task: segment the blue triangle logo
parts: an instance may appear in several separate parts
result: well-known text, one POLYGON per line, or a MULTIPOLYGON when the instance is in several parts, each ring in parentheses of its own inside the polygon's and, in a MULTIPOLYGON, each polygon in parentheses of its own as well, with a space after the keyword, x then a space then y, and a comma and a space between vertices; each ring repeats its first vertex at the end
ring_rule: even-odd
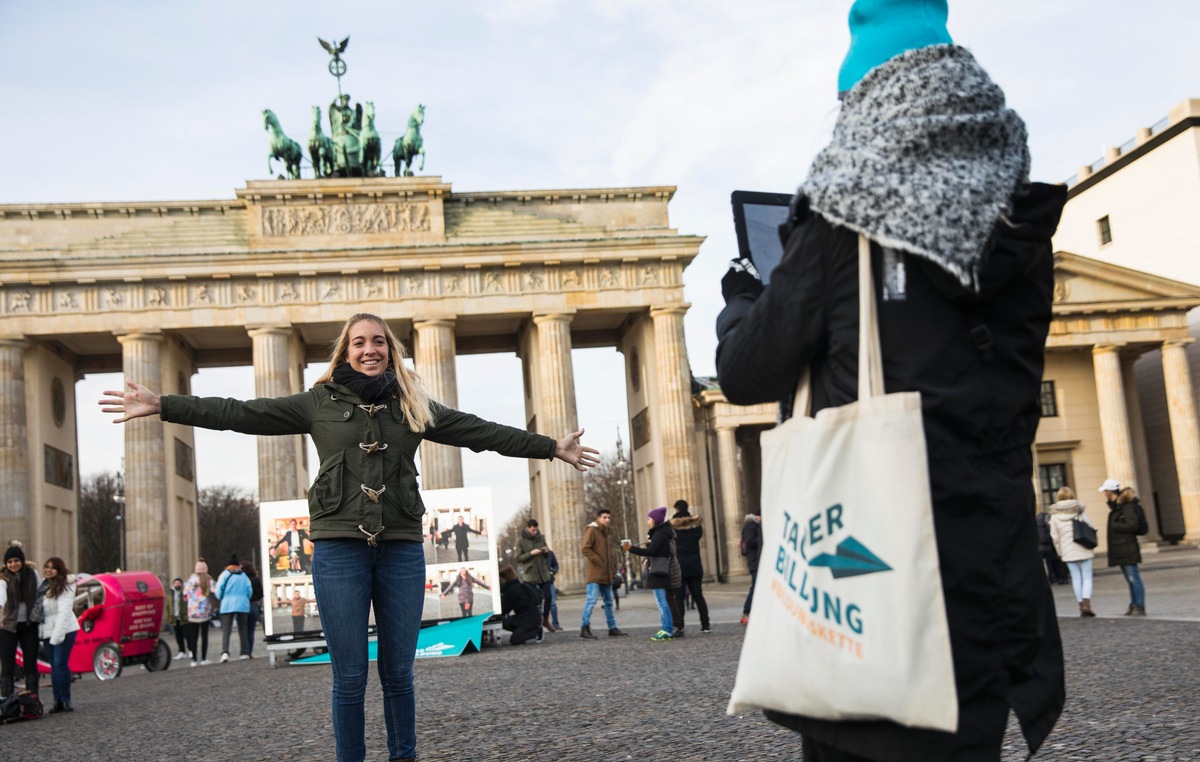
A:
POLYGON ((823 553, 810 560, 810 566, 829 568, 835 579, 862 575, 891 570, 891 567, 884 562, 853 537, 848 537, 837 545, 835 554, 823 553))

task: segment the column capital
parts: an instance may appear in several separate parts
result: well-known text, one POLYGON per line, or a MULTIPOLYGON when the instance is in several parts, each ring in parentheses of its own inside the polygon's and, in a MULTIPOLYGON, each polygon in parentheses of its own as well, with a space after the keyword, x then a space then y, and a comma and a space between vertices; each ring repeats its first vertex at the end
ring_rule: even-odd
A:
POLYGON ((456 318, 448 317, 434 317, 430 318, 413 318, 413 328, 419 331, 425 328, 446 327, 454 331, 456 325, 456 318))
POLYGON ((1162 345, 1163 350, 1170 349, 1184 349, 1189 345, 1194 343, 1195 339, 1191 337, 1186 337, 1184 338, 1165 340, 1162 345))
POLYGON ((5 337, 0 339, 0 348, 23 349, 28 348, 30 344, 28 340, 22 337, 5 337))
POLYGON ((113 333, 120 344, 124 345, 130 342, 145 342, 162 343, 165 339, 164 333, 155 331, 136 331, 125 333, 113 333))
POLYGON ((1117 353, 1126 345, 1123 344, 1097 344, 1093 346, 1092 351, 1093 356, 1117 353))
POLYGON ((563 322, 570 323, 575 316, 575 312, 552 312, 554 313, 533 314, 533 322, 538 325, 555 322, 563 322))
POLYGON ((256 325, 247 325, 246 330, 248 335, 253 338, 258 336, 279 335, 291 336, 294 332, 293 326, 289 324, 258 324, 256 325))
POLYGON ((650 309, 650 314, 652 318, 656 318, 660 316, 677 314, 681 316, 686 314, 692 304, 685 302, 668 304, 653 306, 650 309))

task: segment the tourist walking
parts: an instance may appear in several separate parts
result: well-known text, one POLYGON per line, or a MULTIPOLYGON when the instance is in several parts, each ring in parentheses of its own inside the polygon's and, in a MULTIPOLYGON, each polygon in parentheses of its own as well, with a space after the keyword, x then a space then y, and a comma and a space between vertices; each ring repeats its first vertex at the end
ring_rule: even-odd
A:
POLYGON ((524 582, 536 585, 542 590, 542 627, 549 632, 554 632, 555 628, 550 619, 553 602, 553 583, 554 575, 550 568, 550 558, 551 552, 544 534, 540 532, 537 520, 530 517, 516 544, 515 560, 522 565, 522 576, 524 582))
MULTIPOLYGON (((52 557, 46 561, 43 571, 43 581, 39 588, 43 601, 43 619, 40 632, 45 656, 51 667, 51 679, 54 703, 48 714, 54 714, 73 711, 71 699, 71 686, 73 678, 69 666, 69 660, 79 627, 74 611, 75 577, 69 572, 62 558, 52 557)), ((36 671, 36 666, 27 664, 27 668, 36 671)))
POLYGON ((736 260, 721 282, 727 305, 718 319, 717 373, 722 393, 735 406, 780 401, 782 417, 790 418, 801 376, 810 373, 812 414, 857 401, 860 236, 869 242, 885 392, 919 392, 941 579, 959 704, 957 732, 935 733, 887 721, 828 720, 769 711, 766 717, 802 733, 804 758, 937 759, 999 759, 1009 714, 1015 714, 1032 754, 1053 728, 1066 698, 1055 604, 1037 552, 1034 490, 1030 479, 1054 283, 1052 240, 1066 197, 1066 186, 1032 183, 1026 126, 970 51, 953 43, 946 27, 947 0, 856 0, 849 13, 851 45, 837 78, 841 104, 829 143, 815 158, 779 229, 783 255, 765 286, 748 261, 736 260))
POLYGON ((207 657, 209 632, 214 608, 213 579, 208 573, 208 567, 205 560, 202 556, 195 565, 194 572, 185 582, 183 587, 187 608, 187 649, 191 656, 191 667, 211 664, 207 657))
POLYGON ((253 563, 249 561, 242 561, 241 565, 243 572, 251 582, 252 590, 250 598, 250 608, 247 619, 248 648, 246 654, 249 658, 253 658, 254 640, 257 627, 263 616, 263 603, 264 592, 262 582, 253 563))
POLYGON ((222 650, 220 661, 224 663, 230 660, 229 645, 234 622, 237 623, 240 647, 239 659, 244 660, 250 658, 249 634, 247 629, 250 606, 250 599, 253 593, 252 583, 242 569, 237 556, 233 554, 218 579, 215 592, 217 598, 220 602, 220 617, 222 628, 222 650))
POLYGON ((675 550, 675 531, 666 520, 667 508, 663 506, 653 509, 647 514, 648 540, 645 546, 634 545, 627 539, 623 544, 624 550, 647 559, 650 567, 644 577, 648 588, 653 591, 660 614, 660 630, 650 638, 655 641, 673 640, 675 636, 674 617, 670 601, 675 597, 673 591, 681 585, 681 576, 675 550), (660 573, 656 567, 661 566, 662 562, 656 563, 656 559, 665 559, 665 571, 660 573))
POLYGON ((1124 616, 1145 616, 1145 588, 1139 572, 1139 565, 1142 560, 1138 535, 1146 532, 1144 511, 1133 487, 1120 488, 1116 480, 1108 479, 1099 489, 1105 496, 1109 509, 1107 524, 1107 563, 1109 567, 1120 566, 1130 591, 1130 602, 1124 616))
POLYGON ((1064 486, 1057 491, 1055 503, 1050 506, 1051 519, 1050 524, 1051 535, 1057 554, 1067 566, 1070 575, 1075 596, 1079 605, 1080 617, 1095 617, 1091 602, 1093 584, 1093 564, 1094 550, 1076 543, 1073 521, 1078 520, 1091 525, 1083 503, 1079 502, 1071 488, 1064 486))
POLYGON ((510 457, 559 459, 582 471, 598 464, 597 450, 580 445, 582 429, 556 440, 494 423, 446 407, 429 398, 415 373, 406 366, 404 348, 382 318, 362 312, 347 319, 334 344, 328 368, 309 391, 285 397, 246 401, 157 394, 130 379, 126 391, 106 392, 104 411, 122 414, 117 423, 152 414, 171 422, 258 435, 310 435, 323 465, 309 491, 310 535, 314 541, 313 580, 332 665, 332 718, 338 762, 360 762, 365 756, 364 701, 368 672, 366 622, 374 602, 389 756, 393 759, 416 759, 413 670, 425 583, 421 501, 414 459, 421 441, 497 452, 510 457))
POLYGON ((36 695, 39 688, 39 671, 30 664, 30 656, 38 653, 42 608, 39 604, 38 591, 40 581, 35 569, 26 564, 23 549, 17 545, 9 545, 4 554, 4 568, 0 570, 0 609, 2 616, 0 623, 0 697, 7 698, 15 695, 16 650, 20 647, 26 666, 24 671, 25 690, 36 695))
POLYGON ((751 577, 751 583, 743 607, 740 623, 744 625, 748 624, 756 582, 757 575, 762 548, 761 515, 756 513, 748 513, 744 519, 741 531, 740 552, 745 558, 751 577))
POLYGON ((625 632, 618 628, 613 608, 613 571, 615 563, 610 536, 611 511, 602 507, 597 511, 596 519, 588 524, 584 531, 580 549, 587 562, 586 577, 586 596, 581 618, 580 638, 595 639, 590 626, 591 616, 598 599, 602 601, 609 637, 626 636, 625 632))
POLYGON ((679 617, 675 623, 675 633, 677 637, 684 635, 686 610, 685 605, 686 597, 690 594, 698 613, 702 633, 711 633, 708 607, 702 591, 703 568, 700 545, 703 534, 701 517, 690 515, 689 504, 681 499, 674 503, 674 514, 670 521, 671 526, 675 530, 677 557, 681 573, 681 584, 675 592, 679 617))

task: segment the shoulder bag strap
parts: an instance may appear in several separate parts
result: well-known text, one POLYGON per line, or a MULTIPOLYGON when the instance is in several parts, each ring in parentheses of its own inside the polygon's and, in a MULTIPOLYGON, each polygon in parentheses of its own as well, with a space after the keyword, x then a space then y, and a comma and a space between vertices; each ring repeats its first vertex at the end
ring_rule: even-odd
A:
POLYGON ((870 255, 870 241, 865 235, 859 234, 859 328, 858 399, 862 400, 875 396, 880 396, 884 393, 882 360, 870 255))

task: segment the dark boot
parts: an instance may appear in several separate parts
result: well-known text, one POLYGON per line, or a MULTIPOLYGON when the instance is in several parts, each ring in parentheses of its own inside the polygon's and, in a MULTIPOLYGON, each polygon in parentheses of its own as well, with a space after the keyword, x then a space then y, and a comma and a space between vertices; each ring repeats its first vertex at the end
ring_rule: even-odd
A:
POLYGON ((628 634, 615 627, 609 629, 608 634, 609 637, 616 637, 625 636, 628 634))
POLYGON ((555 629, 548 617, 543 617, 542 624, 542 628, 547 632, 551 633, 555 632, 555 629))
POLYGON ((580 637, 586 639, 595 639, 596 637, 592 632, 589 625, 585 625, 581 627, 580 633, 580 637))
POLYGON ((1084 618, 1091 617, 1095 617, 1095 613, 1093 611, 1089 599, 1084 598, 1080 603, 1080 616, 1084 618))
POLYGON ((1142 617, 1146 616, 1145 606, 1131 606, 1130 616, 1138 616, 1142 617))
POLYGON ((55 714, 60 713, 65 711, 63 702, 56 700, 53 706, 46 714, 55 714))

